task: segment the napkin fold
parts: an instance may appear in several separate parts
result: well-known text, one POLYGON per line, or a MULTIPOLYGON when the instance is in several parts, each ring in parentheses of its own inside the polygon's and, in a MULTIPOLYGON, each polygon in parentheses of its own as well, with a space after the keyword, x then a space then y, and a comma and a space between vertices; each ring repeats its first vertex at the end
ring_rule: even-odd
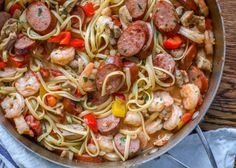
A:
MULTIPOLYGON (((47 168, 64 168, 62 167, 50 162, 39 157, 33 153, 24 148, 22 145, 15 141, 13 137, 7 133, 7 131, 0 125, 0 168, 14 168, 18 166, 20 168, 30 168, 34 167, 47 168), (16 165, 13 164, 16 163, 16 165)), ((230 128, 225 128, 204 133, 210 145, 219 168, 233 168, 235 159, 236 151, 236 129, 230 128)), ((210 168, 211 166, 210 162, 202 144, 197 134, 191 134, 185 138, 182 142, 169 151, 169 153, 179 160, 184 163, 188 166, 192 168, 210 168)), ((183 168, 164 155, 160 159, 154 160, 140 166, 140 168, 183 168)))

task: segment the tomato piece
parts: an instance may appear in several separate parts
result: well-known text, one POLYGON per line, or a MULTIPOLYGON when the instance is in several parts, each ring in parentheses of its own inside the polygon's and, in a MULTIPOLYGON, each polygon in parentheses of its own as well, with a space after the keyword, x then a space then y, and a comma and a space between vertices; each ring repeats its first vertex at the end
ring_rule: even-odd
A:
POLYGON ((116 26, 121 27, 121 23, 117 17, 115 16, 111 16, 113 22, 116 26))
POLYGON ((22 6, 18 3, 15 3, 10 7, 9 12, 12 17, 14 16, 14 15, 17 10, 22 11, 23 10, 22 6))
POLYGON ((26 121, 29 126, 33 131, 36 135, 40 135, 42 133, 42 129, 40 121, 35 119, 33 116, 34 115, 27 115, 25 118, 26 121))
POLYGON ((189 112, 185 113, 181 118, 181 119, 185 125, 187 123, 192 119, 192 113, 189 112))
POLYGON ((88 3, 84 6, 83 7, 84 13, 85 11, 86 16, 93 16, 95 13, 95 11, 93 3, 89 2, 91 3, 88 3))
POLYGON ((65 75, 60 71, 56 70, 51 70, 51 72, 52 76, 56 77, 65 75))
POLYGON ((208 79, 205 75, 200 69, 195 66, 191 66, 189 69, 188 74, 191 84, 192 83, 199 87, 200 90, 202 94, 206 92, 208 89, 208 79))
POLYGON ((97 121, 94 115, 90 113, 90 114, 85 115, 83 119, 84 119, 84 121, 89 127, 90 128, 96 133, 97 131, 98 133, 97 125, 97 121))
POLYGON ((86 162, 99 163, 103 161, 103 159, 102 158, 98 156, 96 157, 92 157, 87 154, 84 154, 80 155, 76 154, 75 157, 76 160, 78 160, 86 162))
POLYGON ((50 73, 48 69, 44 68, 40 68, 40 74, 41 74, 43 78, 48 78, 50 75, 50 73))
POLYGON ((85 45, 85 43, 83 39, 74 39, 72 40, 71 40, 69 45, 73 47, 79 48, 83 48, 85 45))
POLYGON ((79 89, 78 88, 75 92, 75 96, 79 98, 81 97, 81 94, 79 89))
POLYGON ((2 69, 6 67, 6 63, 2 61, 0 61, 0 69, 2 69))
POLYGON ((25 66, 27 63, 28 65, 29 59, 28 55, 19 55, 15 56, 11 55, 9 57, 10 62, 14 67, 21 68, 25 66))
POLYGON ((163 42, 163 46, 167 49, 172 50, 173 49, 177 49, 181 46, 182 42, 182 39, 180 35, 174 35, 174 36, 169 38, 163 42))
POLYGON ((46 97, 46 101, 47 105, 49 105, 51 107, 57 106, 56 105, 58 101, 56 97, 52 95, 48 95, 46 97))

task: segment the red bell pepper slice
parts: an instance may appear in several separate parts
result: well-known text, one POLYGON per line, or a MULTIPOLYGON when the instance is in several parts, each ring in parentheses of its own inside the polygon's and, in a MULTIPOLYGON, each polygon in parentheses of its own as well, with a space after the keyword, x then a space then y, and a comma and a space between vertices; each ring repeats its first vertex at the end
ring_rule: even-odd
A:
POLYGON ((122 93, 114 93, 113 96, 117 97, 122 100, 125 101, 126 100, 126 96, 122 93))
POLYGON ((84 6, 83 7, 84 13, 85 11, 86 16, 93 16, 95 13, 95 11, 93 3, 89 2, 91 3, 88 3, 84 6))
POLYGON ((95 116, 94 115, 90 113, 90 114, 85 115, 83 119, 84 119, 84 121, 89 127, 90 128, 96 133, 98 132, 97 126, 97 122, 95 116))
POLYGON ((79 89, 77 89, 74 94, 75 94, 76 97, 80 98, 81 97, 81 93, 80 93, 79 89))
POLYGON ((65 75, 60 71, 56 70, 51 70, 51 72, 52 76, 56 77, 65 75))
POLYGON ((6 67, 6 63, 2 61, 0 61, 0 69, 2 69, 6 67))
POLYGON ((59 34, 60 35, 50 37, 48 40, 49 43, 58 43, 63 45, 67 45, 70 44, 71 38, 71 32, 67 31, 64 31, 59 34))
POLYGON ((48 78, 50 75, 50 73, 48 69, 44 68, 40 68, 40 74, 41 74, 43 78, 48 78))
POLYGON ((21 10, 23 10, 22 6, 18 3, 15 3, 10 7, 9 12, 11 16, 14 16, 14 14, 16 11, 17 10, 23 11, 21 10))
POLYGON ((79 48, 83 48, 85 45, 85 43, 83 39, 74 39, 72 40, 71 40, 69 45, 73 47, 79 48))
POLYGON ((170 50, 173 49, 177 49, 181 46, 182 42, 182 39, 180 35, 174 35, 174 36, 169 38, 163 42, 163 44, 165 48, 170 50))

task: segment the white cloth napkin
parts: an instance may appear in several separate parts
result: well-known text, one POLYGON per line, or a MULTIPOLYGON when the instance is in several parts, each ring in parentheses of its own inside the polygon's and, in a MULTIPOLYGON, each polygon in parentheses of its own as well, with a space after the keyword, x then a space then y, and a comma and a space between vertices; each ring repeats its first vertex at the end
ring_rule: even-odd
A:
MULTIPOLYGON (((210 145, 217 162, 219 168, 233 168, 235 159, 236 151, 236 129, 230 128, 225 129, 220 129, 204 133, 210 145)), ((171 150, 168 152, 172 155, 187 165, 192 168, 210 168, 211 166, 209 160, 205 151, 201 143, 199 138, 197 134, 192 134, 184 139, 183 141, 171 150)), ((64 168, 41 158, 31 152, 27 150, 21 145, 13 139, 1 125, 0 127, 0 144, 5 147, 10 154, 13 159, 20 168, 30 168, 34 167, 47 168, 64 168)), ((177 164, 164 156, 157 160, 154 160, 140 166, 142 168, 178 168, 177 164)), ((0 153, 0 168, 13 168, 14 166, 6 159, 0 153)))

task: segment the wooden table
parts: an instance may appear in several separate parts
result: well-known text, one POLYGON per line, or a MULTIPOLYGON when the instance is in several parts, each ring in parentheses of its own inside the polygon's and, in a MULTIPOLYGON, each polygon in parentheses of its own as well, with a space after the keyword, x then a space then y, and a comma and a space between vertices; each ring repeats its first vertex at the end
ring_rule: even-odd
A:
POLYGON ((221 83, 221 84, 216 97, 212 105, 205 118, 205 121, 201 124, 202 130, 210 130, 225 127, 236 127, 236 15, 235 11, 236 7, 236 0, 219 0, 220 5, 222 10, 222 14, 224 18, 225 27, 226 31, 227 46, 226 59, 223 77, 221 83))

